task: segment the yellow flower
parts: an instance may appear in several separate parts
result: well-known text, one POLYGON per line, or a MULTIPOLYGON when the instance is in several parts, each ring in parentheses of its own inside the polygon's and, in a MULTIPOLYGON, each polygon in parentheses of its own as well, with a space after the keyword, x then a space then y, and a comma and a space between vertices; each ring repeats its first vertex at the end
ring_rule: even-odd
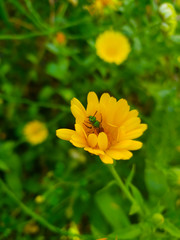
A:
POLYGON ((39 204, 43 203, 45 199, 44 198, 42 195, 39 195, 35 197, 35 202, 39 204))
POLYGON ((103 14, 105 9, 108 8, 106 9, 111 9, 115 11, 117 8, 117 7, 122 5, 122 2, 118 0, 96 0, 90 5, 85 7, 89 12, 89 13, 93 15, 96 14, 103 14))
POLYGON ((42 122, 35 120, 33 121, 32 121, 26 124, 23 130, 23 132, 27 141, 32 144, 34 145, 42 143, 46 139, 48 135, 48 131, 46 127, 42 122))
POLYGON ((133 139, 140 137, 147 128, 147 124, 141 124, 141 120, 138 116, 138 110, 131 110, 130 112, 130 107, 125 99, 120 99, 118 102, 114 97, 110 97, 109 93, 104 93, 101 97, 99 102, 97 95, 93 92, 89 92, 87 99, 87 108, 86 110, 80 102, 75 97, 71 101, 71 110, 76 120, 75 126, 75 130, 65 129, 60 129, 56 131, 56 135, 60 138, 64 140, 70 141, 74 146, 82 148, 87 151, 93 154, 98 155, 103 162, 107 164, 113 164, 113 159, 118 160, 126 160, 131 158, 132 156, 131 150, 137 150, 142 147, 142 143, 133 139))
POLYGON ((128 55, 130 51, 130 45, 128 40, 122 33, 113 31, 114 30, 108 30, 110 31, 105 31, 105 32, 99 35, 96 41, 95 48, 96 46, 96 51, 98 56, 105 61, 110 63, 114 63, 118 65, 120 64, 127 59, 128 55))

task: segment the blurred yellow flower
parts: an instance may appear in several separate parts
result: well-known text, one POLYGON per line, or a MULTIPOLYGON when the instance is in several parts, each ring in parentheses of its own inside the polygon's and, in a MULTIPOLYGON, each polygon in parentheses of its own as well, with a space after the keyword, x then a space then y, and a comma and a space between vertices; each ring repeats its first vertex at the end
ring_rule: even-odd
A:
POLYGON ((95 44, 96 50, 98 56, 105 61, 110 63, 114 63, 118 65, 120 64, 127 59, 128 55, 129 54, 131 49, 130 46, 128 39, 122 33, 111 30, 108 30, 98 36, 98 37, 95 44))
POLYGON ((72 5, 76 7, 78 4, 78 0, 69 0, 69 1, 72 5))
POLYGON ((32 234, 33 235, 38 233, 40 229, 38 225, 33 221, 29 222, 25 225, 24 230, 23 230, 25 234, 32 234))
POLYGON ((46 127, 42 122, 35 120, 33 121, 32 121, 26 124, 23 130, 23 132, 27 141, 32 144, 34 145, 42 143, 46 139, 48 135, 48 131, 46 127))
POLYGON ((56 36, 56 42, 61 45, 61 44, 65 44, 66 42, 66 37, 64 33, 62 32, 58 32, 56 36))
POLYGON ((117 7, 122 5, 122 2, 118 0, 96 0, 90 5, 85 7, 89 12, 89 13, 93 15, 96 14, 102 14, 104 13, 104 9, 107 8, 115 10, 117 9, 117 7))
POLYGON ((45 199, 44 200, 44 196, 40 195, 39 195, 35 197, 35 201, 38 205, 39 204, 43 203, 45 199))
POLYGON ((142 143, 133 139, 140 137, 147 128, 147 124, 141 124, 141 120, 138 116, 138 110, 131 110, 130 112, 130 107, 125 99, 121 99, 117 101, 114 97, 110 97, 109 93, 104 93, 101 97, 99 102, 97 95, 93 92, 89 92, 87 99, 87 108, 86 110, 80 102, 75 97, 71 101, 71 110, 76 120, 75 126, 75 130, 65 129, 58 129, 55 134, 60 138, 64 140, 70 141, 74 146, 82 148, 87 151, 93 154, 98 155, 102 161, 107 164, 113 164, 113 159, 118 160, 126 160, 131 158, 132 156, 131 150, 137 150, 142 147, 142 143))

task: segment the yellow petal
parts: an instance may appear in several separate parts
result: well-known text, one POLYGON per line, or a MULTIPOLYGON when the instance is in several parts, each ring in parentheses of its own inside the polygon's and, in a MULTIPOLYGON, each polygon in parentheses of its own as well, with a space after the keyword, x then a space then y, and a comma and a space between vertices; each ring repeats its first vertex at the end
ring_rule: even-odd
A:
POLYGON ((143 132, 148 128, 148 125, 146 124, 141 124, 140 127, 141 128, 143 132))
POLYGON ((137 150, 143 147, 141 146, 143 145, 142 142, 138 141, 131 140, 131 144, 129 145, 127 149, 130 150, 137 150))
POLYGON ((110 98, 106 106, 107 116, 106 115, 107 121, 107 123, 111 125, 115 124, 114 123, 114 119, 116 118, 117 112, 117 102, 115 98, 114 97, 110 97, 110 98))
POLYGON ((72 136, 75 132, 74 130, 66 129, 59 129, 57 130, 56 131, 56 136, 60 138, 61 139, 69 141, 70 140, 72 136))
POLYGON ((132 143, 132 140, 123 140, 117 143, 118 144, 113 145, 109 148, 110 150, 113 149, 120 149, 118 150, 123 149, 125 149, 129 147, 132 143))
POLYGON ((127 119, 135 117, 137 117, 139 113, 137 110, 131 110, 128 114, 127 119))
POLYGON ((108 93, 104 93, 104 95, 103 93, 100 99, 100 111, 103 117, 103 121, 105 121, 106 123, 107 119, 106 119, 108 116, 108 110, 107 106, 110 99, 110 95, 108 93))
POLYGON ((125 139, 134 139, 140 137, 143 133, 144 132, 140 129, 136 129, 136 130, 131 131, 126 134, 124 138, 125 139))
POLYGON ((110 95, 107 93, 103 93, 100 99, 100 105, 105 105, 106 106, 110 98, 110 95))
POLYGON ((135 129, 126 133, 124 137, 124 139, 134 139, 140 137, 147 128, 147 124, 141 124, 138 126, 139 127, 135 129))
POLYGON ((98 155, 104 155, 104 151, 103 151, 99 149, 93 149, 89 147, 86 147, 83 149, 93 154, 98 155))
POLYGON ((138 141, 130 140, 123 140, 113 146, 110 146, 112 147, 108 149, 113 150, 120 150, 124 149, 131 150, 137 150, 141 148, 142 146, 142 142, 138 141))
POLYGON ((121 151, 116 150, 108 149, 106 152, 107 155, 112 158, 116 160, 118 160, 122 158, 122 156, 121 151))
POLYGON ((141 120, 139 119, 141 118, 136 118, 138 117, 129 119, 123 123, 123 127, 124 125, 127 132, 128 132, 134 129, 139 128, 141 120))
POLYGON ((106 164, 113 164, 113 159, 107 155, 105 154, 106 155, 101 155, 99 156, 102 162, 106 164))
POLYGON ((93 133, 91 135, 90 133, 87 139, 89 146, 93 148, 97 145, 97 135, 93 133))
POLYGON ((114 122, 114 123, 116 126, 120 126, 127 116, 129 112, 130 107, 125 99, 120 99, 117 103, 117 108, 115 117, 114 122))
POLYGON ((83 122, 85 118, 86 117, 78 106, 73 104, 71 107, 71 111, 73 115, 76 119, 78 122, 83 122))
POLYGON ((84 144, 83 143, 71 140, 69 141, 76 147, 80 148, 84 148, 84 144))
POLYGON ((95 92, 89 92, 87 99, 87 116, 92 115, 94 115, 96 112, 98 108, 99 103, 98 98, 95 92))
POLYGON ((114 159, 119 160, 121 159, 124 160, 131 158, 133 154, 129 151, 125 150, 107 150, 106 153, 107 155, 114 159))
POLYGON ((83 147, 87 146, 87 143, 85 138, 80 135, 79 136, 76 132, 75 134, 73 134, 70 141, 74 146, 79 147, 83 147))
POLYGON ((105 150, 107 149, 108 145, 108 139, 106 133, 102 132, 100 134, 99 132, 98 139, 98 145, 100 149, 104 151, 105 150))
POLYGON ((133 155, 132 152, 131 152, 127 150, 123 150, 122 152, 121 150, 122 156, 122 160, 126 160, 130 159, 133 155))
POLYGON ((77 133, 83 137, 87 138, 87 135, 83 127, 81 127, 83 126, 79 124, 75 124, 75 129, 77 133))
POLYGON ((84 107, 78 99, 74 98, 71 100, 71 106, 75 106, 74 105, 78 107, 82 112, 82 114, 84 114, 85 116, 86 112, 86 111, 84 107))

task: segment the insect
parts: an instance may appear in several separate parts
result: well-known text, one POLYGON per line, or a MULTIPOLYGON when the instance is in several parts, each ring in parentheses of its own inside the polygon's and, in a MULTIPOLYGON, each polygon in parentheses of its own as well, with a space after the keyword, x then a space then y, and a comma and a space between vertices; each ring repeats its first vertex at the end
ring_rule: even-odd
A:
POLYGON ((92 126, 98 133, 103 131, 103 129, 101 125, 102 120, 101 118, 101 121, 98 121, 95 116, 97 112, 97 110, 93 116, 89 115, 91 116, 88 116, 88 120, 90 120, 86 123, 91 124, 91 126, 86 126, 88 125, 84 124, 87 128, 92 129, 92 126))

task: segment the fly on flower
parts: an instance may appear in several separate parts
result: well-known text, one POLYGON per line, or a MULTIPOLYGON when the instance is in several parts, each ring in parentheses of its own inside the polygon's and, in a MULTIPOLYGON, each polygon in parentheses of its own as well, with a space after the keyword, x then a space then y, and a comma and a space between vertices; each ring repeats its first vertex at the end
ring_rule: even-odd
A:
POLYGON ((74 146, 82 148, 87 151, 93 154, 98 155, 102 161, 107 164, 112 164, 114 160, 125 160, 130 159, 132 155, 131 151, 140 149, 142 146, 142 142, 133 140, 141 136, 147 128, 147 124, 142 124, 140 119, 138 116, 138 110, 131 110, 126 100, 125 99, 121 99, 117 101, 114 97, 112 97, 107 93, 103 93, 99 101, 95 92, 89 92, 87 99, 87 108, 85 109, 81 103, 75 98, 72 99, 71 104, 71 110, 76 120, 75 126, 75 130, 65 129, 58 129, 55 134, 60 138, 64 140, 70 141, 74 146))
POLYGON ((84 123, 85 126, 90 129, 93 128, 94 128, 95 132, 96 130, 98 134, 99 133, 103 131, 103 129, 101 125, 102 119, 101 117, 101 121, 98 121, 95 116, 97 112, 97 110, 93 116, 89 115, 91 116, 88 116, 89 122, 85 122, 87 123, 91 125, 92 126, 88 126, 84 123))

